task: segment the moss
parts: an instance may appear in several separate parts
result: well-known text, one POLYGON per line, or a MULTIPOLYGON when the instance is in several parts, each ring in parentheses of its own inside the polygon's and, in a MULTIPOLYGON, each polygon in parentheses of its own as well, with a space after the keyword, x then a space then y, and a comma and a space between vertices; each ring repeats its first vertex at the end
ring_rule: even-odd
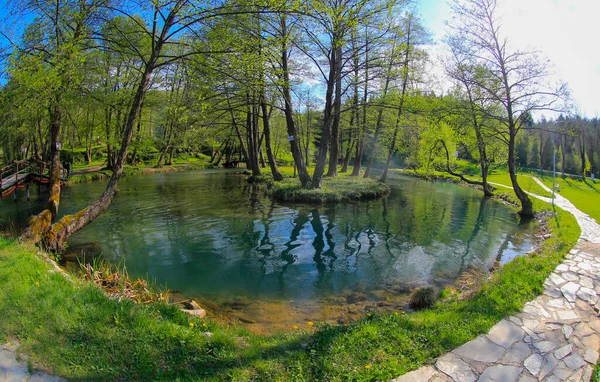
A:
POLYGON ((43 245, 45 249, 54 252, 58 252, 64 249, 63 237, 66 229, 67 230, 70 225, 78 221, 86 214, 87 208, 86 208, 75 214, 63 216, 60 220, 53 224, 48 231, 44 236, 43 241, 43 245))
POLYGON ((29 225, 22 237, 22 240, 31 242, 36 243, 40 241, 50 226, 52 221, 52 215, 50 210, 46 209, 37 215, 33 216, 29 219, 29 225))

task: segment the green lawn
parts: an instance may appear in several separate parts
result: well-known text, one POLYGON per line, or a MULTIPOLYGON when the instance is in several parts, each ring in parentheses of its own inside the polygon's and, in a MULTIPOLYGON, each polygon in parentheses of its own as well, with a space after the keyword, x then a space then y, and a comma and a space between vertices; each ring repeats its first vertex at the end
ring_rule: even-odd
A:
MULTIPOLYGON (((598 222, 600 222, 600 181, 592 182, 590 178, 585 180, 581 179, 565 178, 563 180, 560 176, 556 178, 556 182, 560 187, 560 194, 572 202, 577 208, 591 216, 598 222)), ((540 178, 547 187, 552 188, 553 181, 551 177, 545 176, 540 178)))
MULTIPOLYGON (((542 196, 551 197, 551 193, 548 192, 538 185, 531 176, 522 174, 517 174, 517 180, 522 189, 528 192, 542 196)), ((509 174, 500 172, 496 172, 488 175, 488 181, 501 184, 512 187, 512 185, 509 174)), ((501 188, 500 191, 504 191, 501 188)))
MULTIPOLYGON (((253 335, 240 328, 219 326, 209 320, 189 318, 174 307, 163 304, 136 305, 132 302, 109 299, 96 287, 83 282, 71 283, 51 271, 51 267, 36 255, 36 250, 7 239, 0 240, 0 342, 16 337, 22 344, 21 352, 28 354, 32 365, 72 380, 292 380, 388 380, 418 367, 485 332, 501 319, 520 310, 524 303, 542 293, 544 280, 576 242, 580 232, 577 223, 571 215, 559 210, 559 215, 548 223, 554 235, 545 242, 540 254, 517 258, 496 272, 472 298, 463 301, 450 297, 432 309, 412 314, 368 314, 356 323, 337 326, 316 325, 314 330, 307 326, 291 333, 268 336, 253 335), (212 337, 204 336, 203 332, 215 333, 212 337)), ((535 201, 536 210, 549 209, 550 205, 535 201)))

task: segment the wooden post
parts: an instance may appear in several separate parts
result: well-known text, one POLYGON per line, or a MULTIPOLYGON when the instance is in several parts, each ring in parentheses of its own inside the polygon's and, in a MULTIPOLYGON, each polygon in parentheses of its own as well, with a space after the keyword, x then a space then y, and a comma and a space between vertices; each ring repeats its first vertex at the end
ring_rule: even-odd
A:
POLYGON ((30 201, 30 184, 28 184, 26 188, 26 197, 27 201, 30 201))
POLYGON ((15 202, 17 202, 17 198, 18 182, 18 162, 16 162, 15 165, 15 188, 13 192, 13 197, 15 202))

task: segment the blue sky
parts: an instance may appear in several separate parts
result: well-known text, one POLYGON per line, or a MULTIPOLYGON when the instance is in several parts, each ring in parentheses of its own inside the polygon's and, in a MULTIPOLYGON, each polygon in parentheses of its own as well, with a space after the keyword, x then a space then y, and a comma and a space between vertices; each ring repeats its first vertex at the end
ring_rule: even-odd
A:
MULTIPOLYGON (((541 56, 549 59, 555 70, 555 79, 561 79, 568 83, 577 109, 572 111, 589 117, 600 117, 600 51, 597 47, 598 43, 597 19, 600 14, 600 0, 498 0, 502 4, 501 11, 503 15, 503 26, 512 43, 519 49, 539 49, 541 56)), ((432 33, 435 40, 440 41, 444 34, 444 22, 448 17, 448 7, 445 0, 416 0, 424 24, 432 33)), ((17 24, 4 22, 7 14, 6 0, 1 0, 0 16, 2 32, 11 35, 15 32, 10 29, 21 29, 23 19, 17 24)), ((4 46, 6 41, 0 36, 0 44, 4 46)))
MULTIPOLYGON (((600 0, 498 0, 502 16, 503 30, 509 38, 511 45, 517 49, 534 49, 540 52, 539 57, 548 59, 553 68, 555 80, 564 80, 569 86, 575 107, 571 112, 590 117, 600 117, 600 51, 597 47, 598 43, 597 19, 600 14, 600 0)), ((434 38, 439 41, 443 37, 445 27, 444 22, 448 17, 449 10, 445 0, 421 0, 419 6, 424 24, 432 33, 434 38)))

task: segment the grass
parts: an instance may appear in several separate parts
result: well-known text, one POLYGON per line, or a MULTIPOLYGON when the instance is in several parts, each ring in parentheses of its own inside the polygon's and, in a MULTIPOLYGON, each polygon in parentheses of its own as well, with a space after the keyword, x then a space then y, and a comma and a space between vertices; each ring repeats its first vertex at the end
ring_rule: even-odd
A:
POLYGON ((280 182, 273 182, 272 187, 272 193, 276 200, 291 202, 322 203, 334 203, 356 201, 376 199, 388 194, 391 190, 389 186, 371 179, 365 179, 361 177, 352 177, 343 175, 338 177, 324 178, 322 183, 322 187, 318 189, 304 189, 301 185, 298 179, 286 178, 280 182))
MULTIPOLYGON (((72 380, 299 380, 387 380, 419 367, 486 331, 502 318, 520 310, 525 303, 542 293, 544 281, 575 243, 581 232, 573 216, 558 209, 558 215, 547 223, 554 234, 543 245, 539 254, 518 258, 498 270, 468 301, 449 297, 431 309, 408 315, 367 313, 361 320, 347 325, 317 325, 314 330, 309 326, 291 333, 268 336, 252 335, 240 328, 219 326, 209 321, 188 317, 173 307, 163 303, 137 304, 127 300, 110 299, 91 283, 66 281, 36 254, 36 250, 0 237, 0 342, 14 337, 22 343, 22 352, 31 356, 29 362, 34 366, 72 380), (212 337, 204 336, 205 331, 215 333, 212 337)), ((550 210, 550 205, 535 201, 536 210, 550 210)))
MULTIPOLYGON (((173 164, 159 168, 155 168, 155 162, 138 164, 133 166, 129 165, 124 166, 123 172, 123 176, 160 172, 181 171, 201 169, 214 168, 207 160, 211 158, 204 156, 199 157, 193 156, 182 156, 173 159, 173 164)), ((71 176, 66 183, 69 185, 92 181, 107 179, 112 175, 112 171, 102 169, 102 170, 71 176)), ((80 170, 85 170, 86 168, 95 167, 100 163, 94 163, 91 165, 81 166, 75 169, 80 170)))
MULTIPOLYGON (((600 181, 596 181, 592 182, 591 179, 575 179, 567 177, 563 178, 559 176, 556 179, 556 184, 560 186, 560 195, 566 198, 574 204, 577 208, 586 213, 596 220, 598 222, 600 222, 600 181)), ((548 187, 552 189, 552 178, 547 176, 538 178, 548 187)))
MULTIPOLYGON (((436 171, 412 170, 396 170, 399 174, 414 175, 427 179, 434 180, 443 180, 458 183, 463 183, 460 179, 445 172, 436 171)), ((531 176, 524 174, 517 174, 517 180, 522 189, 528 192, 547 197, 551 197, 551 193, 546 191, 535 182, 531 176)), ((497 183, 512 188, 512 184, 508 172, 501 170, 495 170, 494 172, 488 175, 488 182, 497 183)), ((465 173, 466 177, 472 180, 481 180, 480 176, 472 175, 466 175, 466 171, 465 173)), ((504 193, 507 189, 495 186, 498 188, 497 192, 504 193)))
MULTIPOLYGON (((307 189, 303 188, 297 176, 293 178, 295 169, 291 166, 282 166, 278 168, 284 179, 278 182, 274 182, 270 170, 264 168, 261 176, 251 178, 253 182, 265 183, 268 184, 269 191, 275 199, 285 202, 318 203, 334 203, 370 200, 378 198, 387 195, 391 190, 389 186, 371 179, 366 179, 361 176, 355 177, 350 176, 350 173, 341 173, 334 177, 323 177, 322 182, 322 187, 318 189, 307 189)), ((309 174, 313 172, 313 168, 308 168, 309 174)))
MULTIPOLYGON (((541 196, 547 197, 551 197, 551 193, 545 190, 535 182, 535 180, 530 176, 522 174, 517 174, 517 180, 521 188, 526 191, 541 196)), ((498 172, 491 173, 488 177, 488 181, 490 182, 502 184, 507 186, 512 187, 512 185, 509 174, 506 172, 498 172)))

